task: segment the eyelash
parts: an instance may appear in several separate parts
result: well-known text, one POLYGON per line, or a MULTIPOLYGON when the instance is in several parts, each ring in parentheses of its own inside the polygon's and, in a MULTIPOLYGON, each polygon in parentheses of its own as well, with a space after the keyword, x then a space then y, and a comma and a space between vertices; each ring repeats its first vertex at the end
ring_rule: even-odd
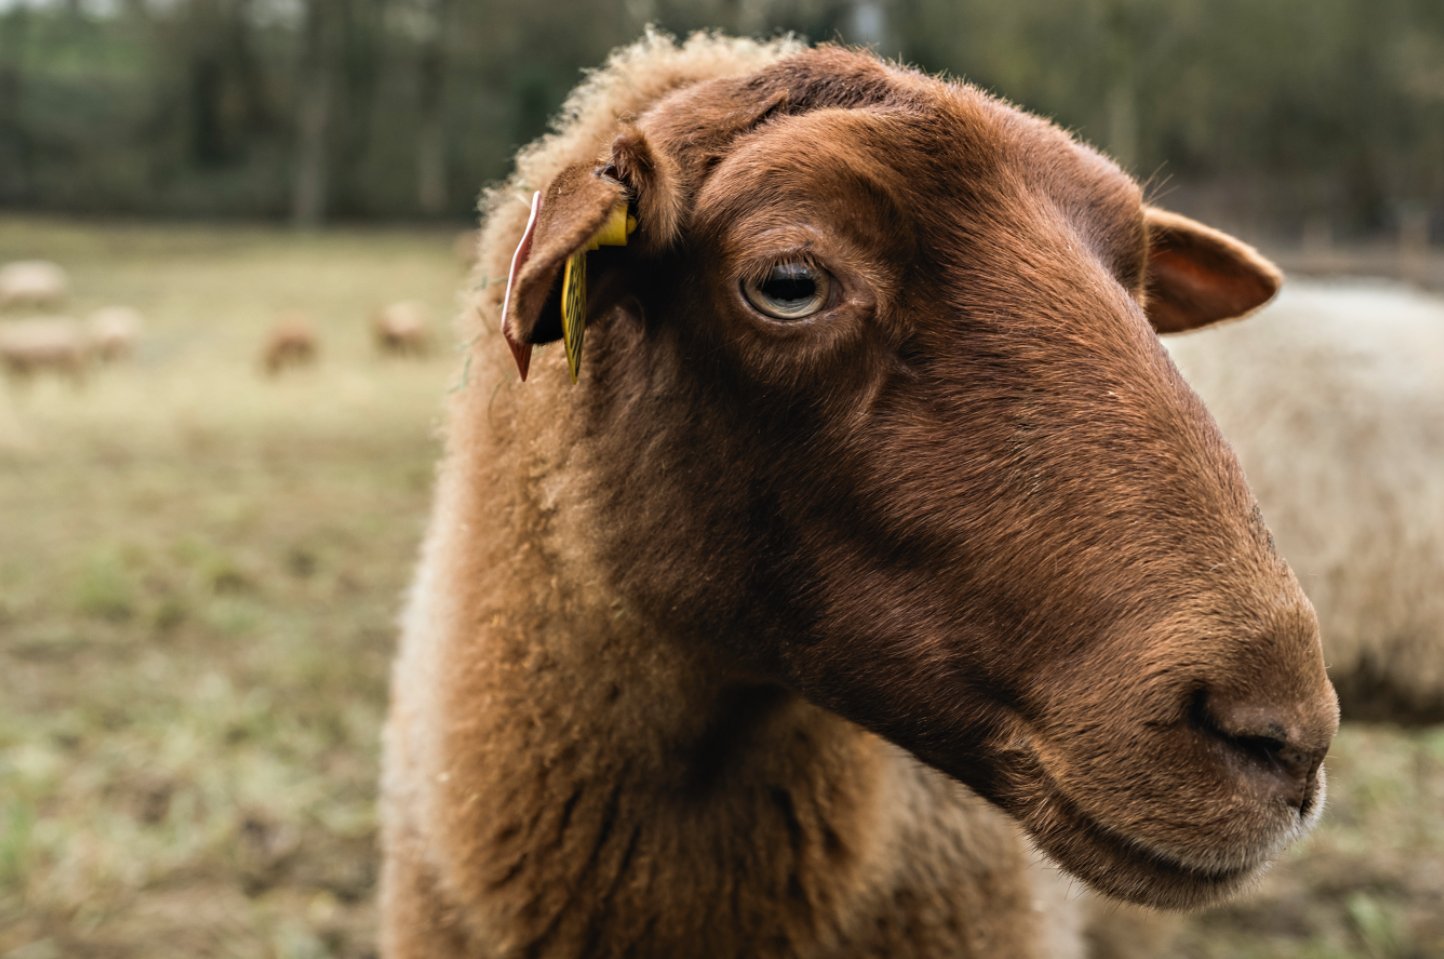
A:
POLYGON ((817 271, 832 274, 810 250, 796 250, 783 252, 763 261, 758 265, 740 276, 739 281, 743 284, 761 284, 779 267, 786 264, 801 263, 817 271))

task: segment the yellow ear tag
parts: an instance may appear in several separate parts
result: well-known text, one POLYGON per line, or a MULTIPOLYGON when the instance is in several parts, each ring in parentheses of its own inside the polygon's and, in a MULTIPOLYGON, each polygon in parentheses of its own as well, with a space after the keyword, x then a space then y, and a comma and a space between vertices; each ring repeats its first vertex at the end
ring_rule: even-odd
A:
POLYGON ((567 258, 563 279, 562 308, 563 337, 572 383, 578 382, 586 313, 586 253, 602 246, 626 246, 628 235, 636 229, 636 219, 628 214, 626 203, 614 207, 605 223, 582 248, 567 258))

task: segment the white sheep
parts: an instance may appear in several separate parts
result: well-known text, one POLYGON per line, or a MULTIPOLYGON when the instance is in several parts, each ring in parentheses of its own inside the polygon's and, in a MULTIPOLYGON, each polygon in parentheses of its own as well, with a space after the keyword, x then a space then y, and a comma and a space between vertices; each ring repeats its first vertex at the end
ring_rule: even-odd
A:
POLYGON ((1176 362, 1209 407, 1238 454, 1280 550, 1295 571, 1318 612, 1331 679, 1338 689, 1345 719, 1383 719, 1401 722, 1444 722, 1444 301, 1393 283, 1292 283, 1277 302, 1250 321, 1165 340, 1176 362))
POLYGON ((134 350, 143 329, 142 315, 136 309, 124 306, 108 306, 95 311, 87 317, 86 326, 97 357, 103 362, 110 362, 129 357, 134 350))
POLYGON ((67 279, 65 271, 57 263, 41 260, 13 261, 0 268, 0 310, 24 307, 39 309, 54 309, 64 301, 67 291, 67 279))
POLYGON ((77 384, 82 382, 91 358, 92 346, 84 327, 73 319, 60 317, 33 319, 0 323, 0 363, 13 380, 23 381, 42 373, 51 372, 67 377, 77 384))

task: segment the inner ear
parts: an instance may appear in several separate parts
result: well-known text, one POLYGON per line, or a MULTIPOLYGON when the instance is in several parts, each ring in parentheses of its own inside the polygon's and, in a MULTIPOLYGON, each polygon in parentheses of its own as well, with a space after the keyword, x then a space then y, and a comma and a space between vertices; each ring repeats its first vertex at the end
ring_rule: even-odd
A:
POLYGON ((1182 216, 1152 207, 1145 207, 1144 216, 1149 244, 1146 313, 1158 334, 1184 332, 1220 321, 1245 316, 1271 300, 1282 284, 1281 271, 1254 249, 1229 235, 1182 216))
POLYGON ((686 212, 682 170, 676 160, 665 152, 654 150, 643 132, 630 126, 614 139, 609 160, 599 172, 615 178, 626 187, 629 199, 635 208, 639 226, 636 240, 647 253, 657 253, 671 245, 682 231, 686 212))

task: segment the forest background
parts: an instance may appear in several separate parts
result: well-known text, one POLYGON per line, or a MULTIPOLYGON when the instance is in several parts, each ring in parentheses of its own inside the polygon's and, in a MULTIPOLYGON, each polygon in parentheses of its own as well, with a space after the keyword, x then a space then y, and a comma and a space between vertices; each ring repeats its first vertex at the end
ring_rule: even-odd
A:
POLYGON ((652 23, 677 35, 704 27, 764 37, 792 30, 811 40, 864 44, 923 69, 964 77, 1061 123, 1113 155, 1167 204, 1260 240, 1344 241, 1404 233, 1424 242, 1444 240, 1444 3, 1434 0, 426 0, 0 0, 0 209, 297 222, 401 220, 465 222, 481 186, 504 176, 515 149, 540 134, 581 73, 652 23))

